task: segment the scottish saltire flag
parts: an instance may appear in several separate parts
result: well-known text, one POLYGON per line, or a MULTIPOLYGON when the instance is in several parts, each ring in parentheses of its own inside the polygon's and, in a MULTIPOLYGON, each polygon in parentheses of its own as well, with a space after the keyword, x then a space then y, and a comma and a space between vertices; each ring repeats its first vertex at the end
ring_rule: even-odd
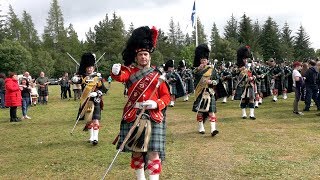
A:
POLYGON ((194 27, 195 15, 196 11, 195 6, 195 0, 194 2, 191 16, 192 26, 193 27, 194 27))

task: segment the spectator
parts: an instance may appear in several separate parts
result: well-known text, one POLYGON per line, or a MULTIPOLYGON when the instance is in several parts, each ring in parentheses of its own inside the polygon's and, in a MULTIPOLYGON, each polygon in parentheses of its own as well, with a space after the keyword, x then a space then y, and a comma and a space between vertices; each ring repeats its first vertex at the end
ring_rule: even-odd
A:
POLYGON ((26 71, 23 75, 23 78, 27 79, 27 80, 29 83, 33 81, 33 80, 30 74, 28 74, 30 73, 26 71))
POLYGON ((29 80, 27 78, 23 78, 21 82, 20 87, 22 99, 22 115, 23 115, 22 119, 32 119, 27 115, 28 109, 29 104, 30 106, 30 97, 31 87, 29 85, 29 80))
POLYGON ((0 108, 5 108, 5 75, 4 73, 0 73, 0 108))
POLYGON ((61 88, 61 94, 60 92, 61 98, 62 99, 66 99, 67 97, 67 92, 68 80, 65 75, 64 76, 63 75, 59 81, 59 84, 61 88))
POLYGON ((306 97, 305 98, 305 107, 303 111, 310 111, 311 99, 313 99, 316 105, 318 110, 320 110, 320 103, 319 103, 317 98, 318 90, 317 82, 318 76, 318 69, 316 66, 316 62, 313 60, 312 59, 309 63, 310 65, 309 69, 306 71, 305 76, 306 97))
POLYGON ((108 88, 112 87, 111 86, 112 78, 109 74, 107 81, 108 81, 108 88))
POLYGON ((21 96, 21 91, 19 87, 18 81, 18 77, 16 73, 12 72, 10 72, 8 78, 5 79, 5 87, 6 91, 5 98, 5 106, 10 107, 10 122, 17 122, 21 121, 21 119, 17 117, 17 107, 22 105, 21 104, 22 99, 21 96))
POLYGON ((79 77, 79 76, 75 74, 72 78, 73 89, 74 95, 74 100, 77 101, 75 100, 80 99, 82 93, 81 82, 81 77, 79 77))
POLYGON ((298 111, 298 103, 301 98, 301 93, 304 82, 304 80, 302 76, 299 71, 300 70, 302 69, 302 64, 299 62, 297 61, 293 63, 293 67, 294 69, 292 73, 293 85, 293 90, 295 93, 295 97, 293 105, 293 113, 300 115, 303 115, 303 113, 298 111))
POLYGON ((36 79, 36 83, 38 87, 39 101, 39 102, 43 104, 47 104, 48 100, 48 94, 49 96, 48 87, 49 81, 47 77, 45 77, 45 73, 43 72, 41 72, 39 77, 36 79))
POLYGON ((34 83, 30 83, 31 89, 30 96, 31 94, 31 104, 34 106, 36 106, 38 97, 39 97, 38 90, 37 92, 36 84, 34 83))

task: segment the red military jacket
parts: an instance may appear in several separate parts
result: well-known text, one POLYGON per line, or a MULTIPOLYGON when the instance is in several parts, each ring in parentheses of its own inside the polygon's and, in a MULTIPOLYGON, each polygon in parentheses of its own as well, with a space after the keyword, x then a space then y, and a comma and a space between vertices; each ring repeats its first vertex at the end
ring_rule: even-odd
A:
MULTIPOLYGON (((127 122, 131 122, 135 120, 137 112, 139 109, 133 106, 137 102, 142 102, 148 100, 154 100, 157 104, 157 109, 152 109, 148 110, 150 113, 151 119, 159 123, 163 120, 163 115, 161 111, 169 104, 170 100, 170 93, 168 87, 165 83, 161 83, 159 87, 156 91, 154 95, 150 97, 158 82, 158 79, 160 75, 158 71, 154 71, 147 76, 144 76, 143 80, 138 80, 131 84, 128 90, 128 101, 123 111, 123 119, 127 121, 127 122)), ((111 73, 112 78, 117 81, 127 83, 133 76, 141 70, 137 67, 131 66, 132 67, 121 66, 121 70, 118 76, 111 73)))

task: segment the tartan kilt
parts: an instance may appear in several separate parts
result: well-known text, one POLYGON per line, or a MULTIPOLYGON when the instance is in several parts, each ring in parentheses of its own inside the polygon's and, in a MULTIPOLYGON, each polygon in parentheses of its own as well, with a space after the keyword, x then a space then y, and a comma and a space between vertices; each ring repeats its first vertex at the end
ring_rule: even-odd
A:
MULTIPOLYGON (((164 120, 160 123, 156 123, 155 121, 151 120, 151 127, 152 127, 150 140, 148 146, 148 152, 159 152, 159 156, 162 161, 164 161, 165 157, 165 152, 166 134, 166 130, 165 111, 162 111, 164 115, 164 120)), ((134 123, 134 121, 129 123, 124 120, 122 120, 120 126, 119 140, 116 148, 119 149, 125 138, 130 129, 134 123)), ((132 151, 126 148, 126 145, 123 150, 123 152, 132 152, 132 151)))
POLYGON ((38 92, 39 96, 48 96, 49 95, 47 86, 46 88, 42 89, 39 88, 38 92))
POLYGON ((241 100, 241 96, 244 90, 244 87, 242 87, 238 86, 235 92, 235 94, 234 99, 237 100, 241 100))
POLYGON ((266 87, 266 85, 264 84, 266 84, 264 79, 260 79, 262 80, 258 80, 256 83, 257 87, 257 92, 259 93, 263 93, 267 92, 266 87))
POLYGON ((176 83, 170 84, 169 82, 170 94, 172 95, 176 95, 177 93, 176 83))

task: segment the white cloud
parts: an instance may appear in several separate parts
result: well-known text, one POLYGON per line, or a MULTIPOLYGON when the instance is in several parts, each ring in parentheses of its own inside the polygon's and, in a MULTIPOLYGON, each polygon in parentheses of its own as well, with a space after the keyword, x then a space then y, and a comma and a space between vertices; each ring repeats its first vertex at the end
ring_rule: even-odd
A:
MULTIPOLYGON (((179 22, 182 30, 191 33, 191 20, 190 19, 193 2, 193 0, 151 0, 147 1, 141 0, 90 0, 57 0, 63 12, 66 26, 70 23, 72 23, 80 38, 84 38, 87 31, 105 17, 107 12, 110 16, 114 12, 123 19, 127 29, 131 21, 136 27, 144 25, 153 25, 167 31, 170 19, 172 16, 175 22, 179 22)), ((281 29, 284 23, 288 22, 290 28, 294 36, 301 24, 310 37, 312 43, 312 47, 320 49, 320 37, 318 33, 320 25, 317 21, 317 6, 316 1, 310 0, 301 1, 293 0, 270 0, 266 1, 248 0, 244 1, 228 0, 219 1, 205 0, 197 0, 196 8, 197 14, 205 28, 208 37, 213 23, 215 22, 221 34, 224 26, 233 14, 239 22, 241 17, 244 13, 254 21, 258 19, 261 26, 269 16, 275 20, 281 29)), ((2 0, 2 8, 11 3, 17 15, 20 15, 24 9, 31 14, 39 34, 43 34, 43 28, 46 24, 46 20, 51 2, 51 0, 2 0)))

